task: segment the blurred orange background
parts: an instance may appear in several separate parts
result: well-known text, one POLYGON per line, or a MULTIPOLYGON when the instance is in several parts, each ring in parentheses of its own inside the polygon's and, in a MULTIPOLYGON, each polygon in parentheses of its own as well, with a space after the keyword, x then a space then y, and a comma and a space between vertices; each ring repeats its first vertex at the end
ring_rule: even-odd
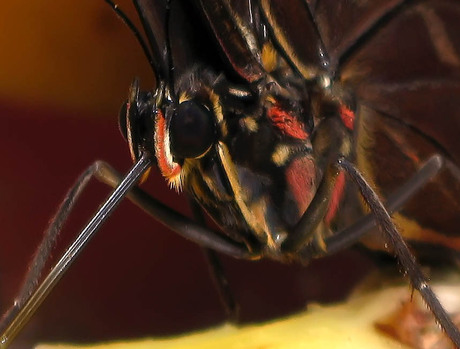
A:
MULTIPOLYGON (((1 3, 0 20, 1 25, 0 40, 2 46, 0 91, 3 99, 13 103, 38 105, 71 110, 83 117, 93 115, 112 117, 127 94, 127 89, 134 76, 139 76, 145 88, 152 88, 152 73, 140 48, 133 36, 103 1, 87 1, 77 2, 66 0, 59 3, 49 0, 34 2, 21 0, 13 2, 1 3)), ((130 2, 125 0, 119 4, 126 9, 131 18, 137 19, 130 2)))
MULTIPOLYGON (((102 0, 82 1, 33 1, 17 0, 0 2, 0 113, 1 127, 0 146, 2 166, 0 173, 0 309, 3 314, 12 303, 44 228, 67 190, 80 173, 96 159, 106 160, 120 171, 126 171, 130 165, 129 152, 117 128, 118 110, 124 100, 133 77, 138 76, 144 89, 153 88, 153 75, 139 46, 133 36, 102 0)), ((90 244, 19 337, 15 347, 27 347, 38 341, 89 341, 169 334, 222 323, 224 314, 208 273, 205 261, 199 248, 160 226, 131 204, 124 202, 90 244)), ((349 289, 349 282, 359 278, 360 256, 345 253, 336 257, 313 263, 309 268, 283 265, 271 262, 246 262, 223 258, 231 285, 240 304, 242 320, 250 321, 270 318, 302 309, 308 300, 334 300, 349 289), (354 270, 344 270, 343 260, 357 260, 354 270)), ((92 183, 73 214, 53 255, 55 260, 77 231, 88 219, 109 191, 103 184, 92 183)), ((147 187, 154 196, 184 212, 188 212, 184 198, 169 190, 157 170, 153 172, 147 187)), ((127 0, 119 2, 132 18, 136 18, 131 3, 127 0)))

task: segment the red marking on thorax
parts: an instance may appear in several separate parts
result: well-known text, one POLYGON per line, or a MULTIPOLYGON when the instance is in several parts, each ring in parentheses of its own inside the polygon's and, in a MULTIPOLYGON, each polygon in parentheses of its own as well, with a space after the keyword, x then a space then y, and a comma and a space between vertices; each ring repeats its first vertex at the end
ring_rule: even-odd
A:
POLYGON ((276 105, 267 109, 267 115, 274 125, 276 127, 283 133, 297 139, 304 140, 308 138, 309 134, 305 130, 304 124, 297 119, 281 108, 276 105))
POLYGON ((306 211, 312 200, 315 192, 314 187, 316 172, 315 165, 312 159, 307 157, 298 157, 291 162, 286 168, 286 182, 291 193, 296 203, 298 210, 300 216, 306 211))
POLYGON ((325 221, 327 225, 331 225, 330 224, 332 220, 335 216, 338 210, 338 208, 341 198, 342 198, 345 186, 345 174, 344 172, 340 172, 336 180, 336 181, 330 200, 328 210, 325 217, 325 221))
POLYGON ((339 110, 340 116, 344 125, 349 129, 353 131, 355 118, 355 113, 350 109, 343 105, 340 105, 339 110))

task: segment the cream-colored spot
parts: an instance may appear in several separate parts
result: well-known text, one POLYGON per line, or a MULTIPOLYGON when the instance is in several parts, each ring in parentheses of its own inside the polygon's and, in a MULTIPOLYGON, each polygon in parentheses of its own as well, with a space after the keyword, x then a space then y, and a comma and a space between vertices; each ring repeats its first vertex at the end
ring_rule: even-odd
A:
POLYGON ((280 167, 284 165, 289 159, 291 151, 290 152, 290 147, 287 146, 283 144, 279 144, 275 149, 272 154, 272 161, 276 166, 280 167))
POLYGON ((258 125, 256 121, 253 117, 246 117, 241 119, 242 126, 244 127, 251 132, 256 132, 258 129, 258 125))
POLYGON ((226 133, 226 124, 224 119, 222 107, 221 105, 219 96, 211 90, 209 96, 209 100, 211 101, 214 114, 216 118, 217 124, 221 125, 224 136, 226 133))

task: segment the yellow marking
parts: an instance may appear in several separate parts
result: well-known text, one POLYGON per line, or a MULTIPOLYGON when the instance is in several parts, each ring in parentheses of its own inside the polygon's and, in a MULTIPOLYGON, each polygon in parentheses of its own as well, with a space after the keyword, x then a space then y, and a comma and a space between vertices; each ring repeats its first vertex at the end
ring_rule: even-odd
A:
POLYGON ((224 202, 233 200, 233 196, 227 195, 225 191, 219 190, 219 188, 216 184, 214 180, 203 171, 202 170, 200 161, 195 159, 186 159, 183 166, 185 170, 187 177, 186 185, 194 191, 198 197, 200 197, 203 202, 209 203, 213 203, 209 196, 202 190, 203 185, 207 187, 212 194, 220 201, 224 202))
POLYGON ((180 193, 182 190, 182 184, 183 184, 181 176, 181 175, 182 172, 177 175, 169 177, 168 179, 168 183, 169 187, 174 189, 176 192, 180 193))
POLYGON ((151 172, 151 167, 149 167, 147 171, 142 175, 138 185, 143 184, 148 178, 151 172))
POLYGON ((272 230, 267 223, 267 213, 269 212, 267 206, 267 198, 265 195, 260 197, 257 201, 252 203, 249 207, 250 211, 254 217, 254 221, 257 221, 261 228, 265 233, 263 237, 267 239, 266 242, 266 247, 268 250, 279 251, 280 243, 284 240, 287 235, 286 231, 282 230, 278 227, 274 227, 272 230), (276 241, 274 237, 279 237, 276 241))
POLYGON ((278 144, 271 157, 272 161, 276 166, 280 167, 284 165, 289 158, 290 154, 290 148, 287 146, 283 144, 278 144))
POLYGON ((277 103, 276 99, 271 95, 267 95, 265 99, 265 101, 274 105, 277 103))
POLYGON ((313 235, 314 245, 322 251, 322 252, 327 253, 327 246, 325 240, 325 235, 322 233, 325 231, 324 227, 324 223, 322 220, 318 226, 313 235))
POLYGON ((256 132, 258 129, 258 125, 256 120, 252 117, 249 117, 249 116, 242 119, 241 120, 242 124, 243 123, 247 130, 248 130, 251 132, 256 132))
POLYGON ((190 171, 193 167, 193 165, 189 163, 189 159, 185 159, 183 164, 182 164, 180 173, 169 178, 168 179, 168 185, 172 188, 173 188, 179 193, 183 190, 183 186, 190 171))
MULTIPOLYGON (((401 234, 406 241, 422 242, 433 245, 433 249, 436 245, 443 246, 451 250, 460 251, 460 237, 455 237, 448 235, 444 235, 431 229, 423 227, 414 220, 407 217, 399 213, 396 213, 391 216, 401 234)), ((360 240, 368 249, 380 250, 388 252, 388 248, 392 249, 392 246, 385 247, 384 242, 381 236, 375 234, 369 235, 369 234, 360 240)))
POLYGON ((224 119, 222 107, 220 103, 220 97, 215 93, 211 90, 209 90, 209 100, 211 101, 212 105, 213 112, 216 118, 217 123, 221 130, 222 136, 225 137, 228 135, 227 125, 224 119))
POLYGON ((394 214, 394 219, 397 225, 402 228, 402 234, 405 239, 424 242, 432 244, 440 245, 444 246, 449 249, 460 250, 460 237, 455 237, 448 235, 444 235, 435 231, 431 229, 425 228, 419 225, 416 221, 405 216, 401 214, 394 214))
POLYGON ((251 229, 253 231, 260 237, 264 238, 268 242, 274 243, 269 235, 270 234, 265 234, 263 227, 261 227, 251 211, 247 206, 245 202, 245 196, 244 191, 239 182, 237 172, 234 166, 227 148, 225 144, 220 141, 217 146, 220 159, 221 162, 228 179, 234 195, 234 200, 238 207, 245 220, 251 229))
MULTIPOLYGON (((215 204, 209 195, 203 191, 203 183, 198 179, 202 173, 198 174, 199 169, 198 167, 194 173, 196 175, 192 175, 188 177, 186 184, 195 194, 196 196, 200 198, 200 201, 206 204, 215 204)), ((207 186, 209 190, 213 193, 218 200, 224 201, 222 197, 218 191, 217 191, 213 185, 214 183, 210 180, 208 176, 204 175, 201 178, 207 186)))
POLYGON ((220 103, 220 97, 215 93, 211 90, 209 92, 209 100, 211 101, 215 115, 216 115, 217 121, 219 124, 223 122, 224 119, 223 114, 222 107, 220 103))
POLYGON ((277 53, 272 44, 270 43, 265 43, 262 48, 262 63, 264 67, 267 72, 271 72, 275 70, 277 66, 277 53))
POLYGON ((277 22, 273 16, 269 1, 267 0, 261 0, 261 4, 264 12, 273 31, 277 40, 283 48, 289 57, 289 58, 294 64, 305 79, 309 80, 313 79, 318 76, 318 69, 312 66, 307 66, 302 63, 295 53, 295 51, 288 41, 282 28, 280 28, 277 22))
POLYGON ((186 92, 184 92, 180 94, 179 99, 179 104, 180 104, 191 99, 191 95, 190 97, 186 92))

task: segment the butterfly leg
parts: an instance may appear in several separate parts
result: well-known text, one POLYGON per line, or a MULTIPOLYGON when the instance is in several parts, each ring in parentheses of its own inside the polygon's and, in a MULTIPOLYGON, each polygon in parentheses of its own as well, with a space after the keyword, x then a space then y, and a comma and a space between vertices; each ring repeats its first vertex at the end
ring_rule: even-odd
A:
MULTIPOLYGON (((427 278, 423 273, 419 265, 392 221, 389 214, 375 192, 365 180, 362 175, 353 164, 344 159, 339 159, 339 166, 345 170, 359 188, 362 196, 373 214, 385 242, 392 247, 395 255, 404 270, 404 274, 408 276, 412 285, 420 294, 428 307, 432 312, 440 326, 446 333, 456 347, 460 347, 460 332, 439 301, 429 284, 427 278)), ((412 188, 417 189, 413 182, 412 188)), ((437 160, 443 160, 440 156, 437 160)), ((408 193, 401 193, 402 196, 408 193)), ((443 164, 440 162, 441 168, 443 164)))
POLYGON ((97 161, 85 171, 67 193, 45 233, 42 242, 38 248, 22 287, 13 305, 5 315, 0 323, 1 342, 0 347, 6 347, 35 312, 46 297, 74 260, 90 238, 125 195, 132 201, 165 225, 185 237, 196 242, 201 245, 240 258, 250 258, 254 255, 244 245, 233 241, 220 234, 198 224, 161 203, 142 190, 137 187, 132 188, 150 165, 150 159, 149 155, 143 155, 127 175, 123 178, 105 162, 97 161), (85 227, 69 248, 39 285, 43 269, 55 244, 57 237, 80 195, 93 177, 116 188, 109 198, 85 227))
MULTIPOLYGON (((226 315, 227 320, 237 323, 239 314, 239 308, 231 289, 224 268, 217 252, 209 248, 203 248, 203 252, 208 264, 210 273, 218 293, 226 315)), ((189 199, 195 221, 204 226, 206 225, 202 209, 195 201, 189 199)))
MULTIPOLYGON (((347 247, 356 242, 376 224, 380 228, 384 241, 393 248, 394 253, 404 270, 404 274, 408 276, 412 285, 421 295, 427 305, 433 313, 440 325, 452 341, 456 347, 460 347, 460 332, 442 306, 429 285, 428 280, 421 270, 419 265, 392 221, 389 214, 397 210, 414 194, 443 169, 447 167, 456 174, 460 173, 452 163, 448 162, 440 156, 436 155, 427 161, 418 172, 395 193, 391 195, 387 203, 388 211, 377 195, 354 165, 344 159, 339 159, 338 163, 340 167, 344 169, 358 187, 364 200, 370 208, 371 214, 365 217, 353 226, 338 233, 324 241, 326 245, 326 255, 347 247)), ((325 253, 317 249, 314 254, 304 253, 315 244, 311 244, 300 253, 306 258, 317 257, 325 253)))

